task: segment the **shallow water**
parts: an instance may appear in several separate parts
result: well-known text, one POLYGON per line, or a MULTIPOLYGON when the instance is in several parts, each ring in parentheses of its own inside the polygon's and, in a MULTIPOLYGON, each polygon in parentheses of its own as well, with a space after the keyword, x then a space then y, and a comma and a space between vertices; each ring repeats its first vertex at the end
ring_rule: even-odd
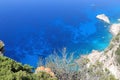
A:
POLYGON ((109 0, 109 2, 106 0, 100 0, 102 1, 94 0, 43 0, 9 0, 11 1, 4 0, 0 0, 0 39, 4 41, 6 45, 5 47, 6 51, 5 50, 5 55, 25 64, 29 64, 35 67, 37 66, 37 64, 39 56, 41 56, 45 57, 52 53, 54 49, 55 50, 58 51, 65 47, 67 48, 68 52, 75 52, 76 57, 77 56, 91 52, 91 50, 95 49, 100 51, 105 49, 108 46, 112 36, 109 32, 109 25, 97 19, 96 20, 96 15, 99 14, 103 13, 110 17, 111 22, 116 22, 116 19, 120 18, 120 7, 119 5, 120 1, 118 0, 109 0))

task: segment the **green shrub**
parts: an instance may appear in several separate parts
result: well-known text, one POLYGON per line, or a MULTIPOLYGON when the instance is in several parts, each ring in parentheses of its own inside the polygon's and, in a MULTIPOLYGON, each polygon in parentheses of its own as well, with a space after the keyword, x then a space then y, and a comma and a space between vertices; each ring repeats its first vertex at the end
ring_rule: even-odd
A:
POLYGON ((59 80, 55 77, 51 77, 50 74, 48 74, 44 72, 40 72, 35 75, 33 76, 37 79, 35 80, 40 80, 38 79, 43 80, 59 80))
POLYGON ((27 69, 25 64, 25 66, 23 66, 19 63, 18 63, 15 61, 9 58, 2 56, 0 56, 0 79, 3 80, 32 80, 32 76, 31 78, 32 74, 31 75, 32 71, 32 67, 28 66, 28 67, 27 69))
POLYGON ((48 74, 44 72, 43 74, 42 72, 38 74, 35 74, 32 72, 33 68, 28 65, 23 65, 9 58, 2 56, 0 56, 0 80, 57 80, 57 79, 52 77, 48 74))

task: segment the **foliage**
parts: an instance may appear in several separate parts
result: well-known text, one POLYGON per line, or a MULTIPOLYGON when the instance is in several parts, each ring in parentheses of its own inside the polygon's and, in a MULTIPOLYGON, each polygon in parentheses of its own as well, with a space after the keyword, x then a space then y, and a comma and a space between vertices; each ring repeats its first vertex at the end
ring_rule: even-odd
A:
POLYGON ((57 79, 50 76, 49 74, 41 72, 40 74, 35 74, 32 72, 33 68, 28 65, 23 65, 19 63, 18 63, 15 61, 9 58, 2 56, 0 56, 0 80, 57 80, 57 79))
POLYGON ((46 72, 40 72, 35 75, 34 76, 36 80, 40 80, 38 79, 43 80, 59 80, 55 77, 51 77, 48 73, 47 75, 46 72))
MULTIPOLYGON (((55 74, 58 79, 63 80, 75 80, 76 79, 75 76, 78 72, 78 68, 79 68, 76 62, 75 61, 74 57, 74 53, 67 53, 66 48, 62 48, 64 49, 58 53, 55 52, 47 57, 46 56, 45 62, 46 60, 45 66, 51 68, 52 70, 55 74)), ((40 64, 42 63, 44 62, 40 61, 40 64)), ((40 60, 42 60, 41 58, 40 60)), ((38 65, 40 66, 42 65, 40 65, 38 65)))
POLYGON ((115 42, 119 43, 120 41, 120 33, 119 33, 114 37, 113 37, 112 41, 115 42))
MULTIPOLYGON (((73 53, 69 54, 66 52, 66 48, 64 48, 61 53, 61 56, 57 55, 58 54, 54 52, 54 54, 49 56, 49 57, 46 58, 46 65, 44 66, 49 67, 50 67, 54 73, 55 73, 56 77, 49 76, 51 75, 45 72, 40 72, 36 74, 33 73, 33 68, 28 65, 23 65, 11 59, 4 56, 0 56, 0 80, 59 80, 57 79, 62 80, 116 80, 114 76, 108 71, 110 70, 104 69, 102 68, 103 64, 98 61, 93 65, 90 65, 88 68, 86 64, 90 62, 90 60, 86 58, 80 58, 79 64, 76 63, 73 57, 74 57, 74 55, 73 53)), ((118 48, 116 52, 116 55, 120 55, 120 48, 118 48)))
POLYGON ((82 63, 87 59, 83 58, 80 60, 79 61, 80 65, 79 63, 80 68, 80 72, 81 76, 80 74, 80 80, 116 80, 114 76, 112 75, 111 74, 108 69, 105 69, 102 67, 103 65, 101 62, 97 61, 96 62, 94 65, 92 64, 89 65, 89 68, 86 64, 82 63), (84 61, 84 59, 85 59, 85 60, 84 61))
POLYGON ((0 56, 0 79, 5 80, 31 80, 32 79, 31 75, 32 77, 31 72, 32 74, 32 67, 28 66, 28 69, 25 64, 25 66, 23 66, 19 63, 18 63, 13 60, 6 57, 0 56))
POLYGON ((111 43, 108 48, 110 50, 114 47, 113 43, 112 45, 111 43))
MULTIPOLYGON (((66 48, 64 48, 59 55, 56 55, 59 53, 55 53, 46 58, 46 67, 50 67, 55 74, 58 79, 61 80, 116 80, 114 76, 110 73, 108 69, 104 69, 103 66, 103 64, 101 62, 97 61, 96 62, 93 66, 93 64, 90 64, 89 63, 90 61, 89 59, 85 57, 81 57, 79 60, 79 62, 78 62, 73 59, 74 55, 73 53, 70 53, 68 57, 68 53, 66 52, 66 48), (89 64, 89 66, 88 68, 88 65, 86 64, 89 64), (61 55, 63 56, 58 56, 61 55)), ((41 63, 43 63, 42 61, 41 63)))

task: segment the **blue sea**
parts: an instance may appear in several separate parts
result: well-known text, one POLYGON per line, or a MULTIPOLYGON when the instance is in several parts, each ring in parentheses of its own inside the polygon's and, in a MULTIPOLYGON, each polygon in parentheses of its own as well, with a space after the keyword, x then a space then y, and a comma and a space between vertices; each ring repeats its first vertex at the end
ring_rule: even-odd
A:
POLYGON ((62 48, 66 47, 68 52, 74 52, 75 56, 77 57, 81 55, 90 53, 93 49, 101 51, 105 49, 109 44, 109 43, 112 38, 112 36, 109 30, 110 25, 96 18, 96 15, 100 14, 104 14, 103 13, 109 17, 112 23, 117 22, 117 19, 120 18, 120 1, 118 0, 0 0, 0 40, 4 41, 5 45, 5 56, 7 56, 23 64, 28 64, 32 66, 36 67, 40 56, 44 57, 44 58, 53 53, 54 49, 56 51, 62 50, 62 48))

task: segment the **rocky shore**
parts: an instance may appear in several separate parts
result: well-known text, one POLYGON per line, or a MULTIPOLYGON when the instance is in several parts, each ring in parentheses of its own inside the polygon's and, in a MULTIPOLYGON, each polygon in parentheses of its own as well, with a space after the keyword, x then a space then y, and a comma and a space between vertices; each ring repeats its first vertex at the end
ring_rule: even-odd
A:
POLYGON ((118 34, 120 31, 120 23, 115 23, 110 26, 110 31, 114 36, 118 34))
MULTIPOLYGON (((83 63, 83 60, 86 60, 86 64, 85 62, 84 66, 86 70, 88 69, 92 69, 94 68, 93 72, 98 71, 99 71, 99 74, 101 70, 103 74, 104 73, 107 71, 108 72, 107 75, 111 75, 115 76, 116 79, 115 80, 118 79, 116 80, 120 80, 120 23, 114 23, 110 25, 110 31, 113 36, 113 38, 110 43, 108 47, 103 51, 99 52, 101 51, 94 50, 88 55, 82 55, 81 58, 80 58, 77 60, 76 61, 79 65, 82 61, 83 63)), ((110 22, 108 17, 102 14, 103 15, 98 15, 97 18, 106 22, 107 23, 109 23, 110 22)), ((89 76, 90 77, 89 75, 88 77, 88 73, 85 73, 85 74, 87 78, 85 79, 89 78, 87 79, 90 80, 89 76)), ((107 79, 109 80, 113 80, 115 79, 107 79)), ((98 80, 100 79, 98 78, 97 78, 98 80)), ((102 77, 101 75, 100 77, 102 77)))
MULTIPOLYGON (((109 19, 109 17, 104 14, 100 14, 96 16, 96 18, 101 20, 107 23, 108 24, 110 24, 110 30, 109 30, 113 36, 116 36, 120 31, 120 23, 111 23, 109 19)), ((119 18, 118 21, 120 20, 119 18)))

